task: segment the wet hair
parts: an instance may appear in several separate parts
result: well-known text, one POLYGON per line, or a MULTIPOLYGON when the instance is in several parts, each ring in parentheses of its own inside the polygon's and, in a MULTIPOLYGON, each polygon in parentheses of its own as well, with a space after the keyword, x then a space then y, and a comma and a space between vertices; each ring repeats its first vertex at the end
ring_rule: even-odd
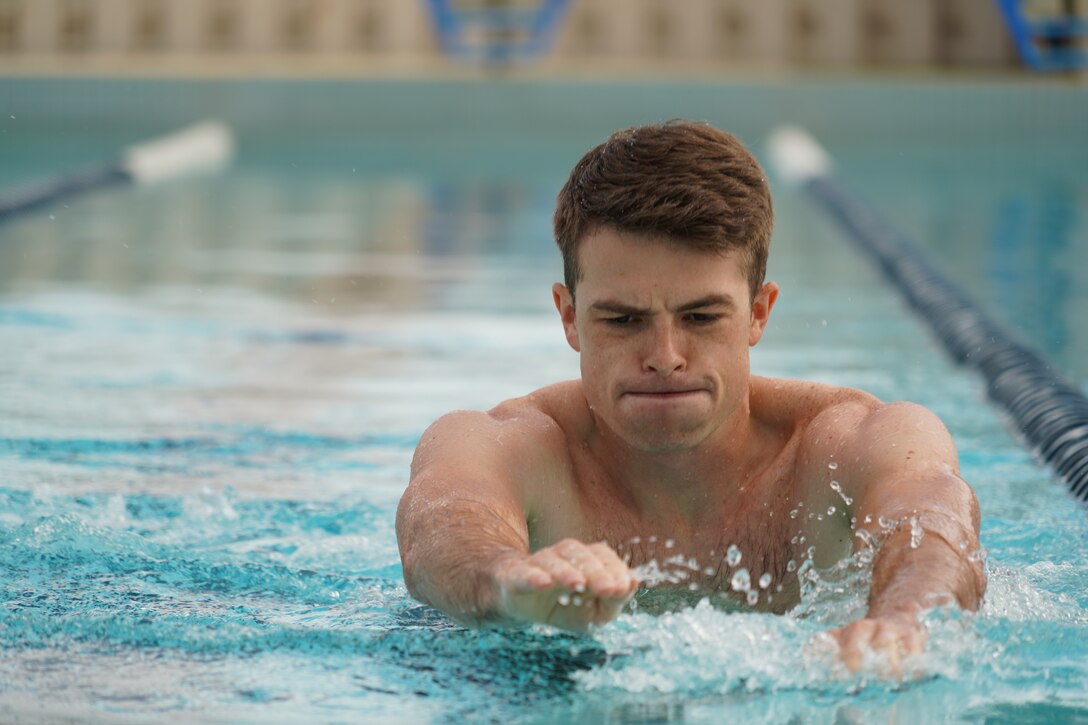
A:
POLYGON ((773 220, 771 197, 763 169, 749 151, 730 134, 703 123, 675 120, 664 123, 629 128, 613 133, 606 141, 587 152, 576 164, 558 196, 553 222, 555 238, 563 257, 565 283, 573 296, 581 274, 578 257, 579 245, 588 234, 601 227, 658 238, 695 249, 725 253, 736 249, 753 299, 764 282, 773 220))

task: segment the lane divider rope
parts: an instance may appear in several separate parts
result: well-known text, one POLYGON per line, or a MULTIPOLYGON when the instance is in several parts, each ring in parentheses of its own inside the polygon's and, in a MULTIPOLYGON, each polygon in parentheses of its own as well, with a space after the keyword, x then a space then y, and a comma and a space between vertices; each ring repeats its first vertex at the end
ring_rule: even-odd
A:
POLYGON ((840 224, 851 241, 885 274, 915 311, 926 322, 954 360, 979 372, 986 379, 989 398, 1006 413, 1023 443, 1046 463, 1079 501, 1088 502, 1088 399, 1079 389, 1062 378, 1042 355, 1017 341, 967 297, 953 281, 930 262, 920 250, 835 179, 830 157, 805 130, 794 127, 781 127, 770 138, 771 161, 786 181, 799 185, 840 224))

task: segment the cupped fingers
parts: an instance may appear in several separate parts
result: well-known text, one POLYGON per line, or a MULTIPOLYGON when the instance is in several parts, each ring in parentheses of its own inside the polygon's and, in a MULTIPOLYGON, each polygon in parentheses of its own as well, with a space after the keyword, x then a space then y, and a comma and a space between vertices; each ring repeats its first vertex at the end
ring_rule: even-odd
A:
POLYGON ((627 566, 605 542, 587 544, 574 540, 564 540, 554 547, 555 553, 578 571, 581 575, 568 580, 558 579, 579 591, 584 590, 596 597, 625 597, 633 593, 636 583, 627 566))
POLYGON ((839 646, 839 657, 846 667, 852 672, 859 672, 865 664, 865 653, 869 648, 869 642, 875 630, 875 624, 868 620, 861 620, 834 631, 833 635, 839 646))
POLYGON ((877 670, 894 677, 902 677, 904 658, 923 652, 925 641, 925 631, 919 626, 913 626, 893 620, 877 619, 865 619, 850 624, 833 633, 839 645, 839 657, 850 671, 877 670))
POLYGON ((625 600, 631 596, 637 587, 638 582, 628 566, 607 543, 600 542, 589 545, 587 549, 595 557, 596 565, 592 570, 587 572, 589 577, 588 586, 591 591, 599 596, 625 600))
POLYGON ((566 540, 533 554, 531 561, 551 576, 555 584, 572 591, 584 591, 588 584, 589 576, 597 571, 597 567, 583 544, 573 540, 566 540))
POLYGON ((512 565, 502 573, 501 578, 502 586, 508 591, 518 594, 523 594, 548 589, 556 584, 555 578, 548 570, 531 560, 526 560, 512 565))

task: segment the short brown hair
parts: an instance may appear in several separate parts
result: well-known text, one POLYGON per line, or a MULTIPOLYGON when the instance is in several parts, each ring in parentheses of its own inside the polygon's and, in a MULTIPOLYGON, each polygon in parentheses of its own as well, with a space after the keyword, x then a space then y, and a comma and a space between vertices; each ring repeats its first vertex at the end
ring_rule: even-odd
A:
POLYGON ((769 190, 762 167, 734 136, 703 123, 675 120, 664 123, 630 128, 614 132, 605 142, 587 152, 575 166, 558 196, 553 222, 555 238, 563 257, 565 283, 572 295, 581 275, 577 254, 580 241, 599 225, 617 230, 658 236, 701 250, 724 252, 737 249, 754 298, 764 281, 774 214, 769 190))

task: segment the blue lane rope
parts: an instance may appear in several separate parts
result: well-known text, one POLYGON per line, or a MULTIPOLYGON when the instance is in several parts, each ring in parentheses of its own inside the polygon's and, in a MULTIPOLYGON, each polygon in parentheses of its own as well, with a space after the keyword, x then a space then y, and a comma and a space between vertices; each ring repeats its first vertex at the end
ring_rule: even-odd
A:
POLYGON ((819 163, 788 173, 838 221, 855 245, 870 258, 928 324, 956 362, 978 370, 987 380, 989 397, 1006 411, 1024 441, 1059 477, 1078 500, 1088 503, 1088 399, 1079 389, 1062 379, 1040 354, 1009 338, 1001 326, 981 311, 951 280, 926 259, 922 252, 834 179, 827 163, 819 163))
POLYGON ((222 168, 232 159, 234 148, 233 131, 219 121, 204 121, 122 149, 114 159, 81 169, 65 171, 31 185, 10 189, 0 189, 0 224, 18 216, 84 193, 120 185, 147 185, 201 171, 214 171, 222 168))
POLYGON ((89 191, 132 182, 132 175, 118 164, 102 164, 73 172, 29 186, 17 188, 13 190, 0 190, 0 222, 24 213, 32 212, 40 208, 89 191))

